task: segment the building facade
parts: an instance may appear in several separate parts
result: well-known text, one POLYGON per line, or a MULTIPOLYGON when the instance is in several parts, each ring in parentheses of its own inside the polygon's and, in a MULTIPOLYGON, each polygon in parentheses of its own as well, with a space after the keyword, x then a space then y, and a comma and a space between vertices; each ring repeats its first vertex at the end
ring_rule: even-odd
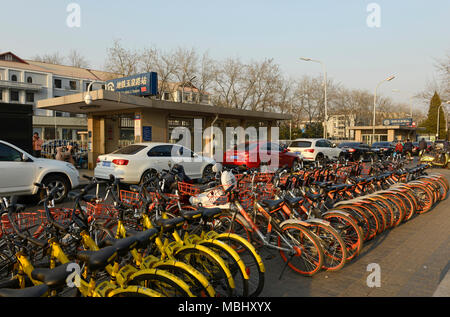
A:
POLYGON ((78 114, 36 109, 36 101, 65 96, 86 91, 89 84, 95 81, 90 90, 103 89, 105 81, 118 76, 114 74, 93 70, 45 63, 23 59, 12 53, 8 52, 0 54, 0 102, 11 104, 25 104, 33 106, 33 131, 39 133, 44 140, 62 139, 67 140, 80 140, 82 132, 87 131, 87 117, 83 114, 78 114))

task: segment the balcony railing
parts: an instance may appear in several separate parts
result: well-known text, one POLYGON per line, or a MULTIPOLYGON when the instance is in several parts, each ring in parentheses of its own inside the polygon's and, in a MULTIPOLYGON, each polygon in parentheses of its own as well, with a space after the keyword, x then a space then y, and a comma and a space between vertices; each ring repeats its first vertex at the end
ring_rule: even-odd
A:
POLYGON ((28 83, 22 82, 10 81, 4 80, 0 80, 0 88, 13 89, 26 90, 33 91, 37 91, 41 90, 43 86, 39 84, 28 83))

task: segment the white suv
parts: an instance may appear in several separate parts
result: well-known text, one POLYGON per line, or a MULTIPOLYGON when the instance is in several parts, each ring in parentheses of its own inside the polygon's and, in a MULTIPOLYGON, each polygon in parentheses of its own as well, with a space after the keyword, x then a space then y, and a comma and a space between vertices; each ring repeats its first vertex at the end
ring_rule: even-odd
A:
MULTIPOLYGON (((27 195, 33 195, 38 194, 39 188, 33 183, 41 183, 50 188, 56 187, 60 188, 55 195, 55 203, 59 203, 63 201, 69 191, 79 185, 79 174, 75 167, 70 163, 54 160, 39 158, 34 157, 17 147, 9 143, 0 140, 0 196, 27 195)), ((41 196, 45 193, 39 192, 41 196)))
POLYGON ((324 139, 297 139, 292 141, 288 148, 292 152, 297 153, 301 153, 304 160, 309 161, 319 161, 325 158, 333 159, 334 158, 339 158, 342 152, 342 150, 337 147, 332 143, 328 140, 324 139))

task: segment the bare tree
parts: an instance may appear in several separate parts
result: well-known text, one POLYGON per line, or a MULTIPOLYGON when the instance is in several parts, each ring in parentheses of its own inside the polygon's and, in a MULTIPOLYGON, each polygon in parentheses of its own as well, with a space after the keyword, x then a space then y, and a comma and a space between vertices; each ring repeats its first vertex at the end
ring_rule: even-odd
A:
POLYGON ((66 58, 59 53, 60 52, 54 52, 56 53, 40 55, 36 55, 32 58, 34 61, 46 63, 50 64, 63 65, 64 65, 65 59, 66 58))
POLYGON ((76 49, 72 49, 69 53, 67 57, 68 62, 68 66, 71 66, 79 68, 87 68, 89 67, 89 63, 85 58, 85 57, 80 54, 76 49))
POLYGON ((137 73, 139 69, 139 62, 141 57, 139 53, 135 50, 131 49, 126 49, 122 46, 121 41, 116 39, 114 42, 112 47, 107 50, 108 53, 106 62, 105 67, 106 70, 126 77, 137 73))

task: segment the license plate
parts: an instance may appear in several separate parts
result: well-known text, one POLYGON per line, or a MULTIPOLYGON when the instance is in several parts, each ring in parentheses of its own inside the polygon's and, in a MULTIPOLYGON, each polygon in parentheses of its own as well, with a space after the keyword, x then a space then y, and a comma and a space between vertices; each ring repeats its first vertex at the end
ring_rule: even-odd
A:
POLYGON ((238 156, 231 156, 231 159, 235 160, 238 159, 238 156))
POLYGON ((104 161, 102 165, 104 167, 110 167, 111 166, 111 162, 107 161, 104 161))

